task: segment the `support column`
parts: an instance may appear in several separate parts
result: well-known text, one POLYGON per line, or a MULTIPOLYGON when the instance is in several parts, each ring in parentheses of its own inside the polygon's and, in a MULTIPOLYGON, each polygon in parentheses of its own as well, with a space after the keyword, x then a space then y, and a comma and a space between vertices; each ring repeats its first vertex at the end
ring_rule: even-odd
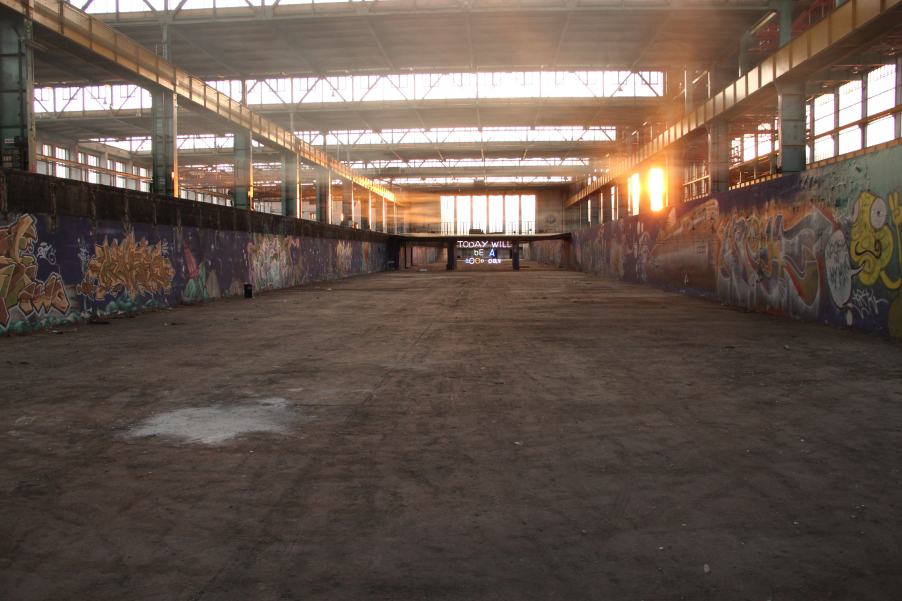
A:
POLYGON ((34 103, 33 60, 33 52, 29 44, 32 39, 33 22, 17 15, 8 15, 4 13, 0 18, 0 149, 2 149, 2 166, 27 171, 35 171, 37 148, 33 110, 34 103))
POLYGON ((253 210, 253 168, 251 134, 249 130, 235 131, 234 140, 234 207, 240 209, 253 210))
POLYGON ((621 219, 630 216, 629 205, 630 200, 627 193, 628 187, 622 184, 617 184, 617 219, 621 219))
POLYGON ((613 194, 613 186, 608 186, 601 189, 601 223, 608 223, 614 219, 613 194))
POLYGON ((315 190, 316 196, 315 200, 316 206, 316 221, 322 223, 329 223, 329 208, 331 205, 331 173, 326 169, 317 168, 315 172, 315 190))
POLYGON ((742 77, 746 75, 750 69, 750 63, 749 52, 751 40, 751 35, 747 32, 740 36, 739 45, 739 53, 738 76, 742 77))
POLYGON ((516 239, 512 243, 512 262, 514 270, 519 270, 520 268, 519 247, 519 243, 516 239))
POLYGON ((792 33, 791 31, 793 12, 796 4, 796 0, 780 0, 778 7, 779 31, 779 47, 783 47, 792 40, 792 33))
POLYGON ((452 241, 447 243, 447 261, 446 270, 453 270, 457 269, 457 262, 456 257, 457 243, 456 241, 452 241))
POLYGON ((361 216, 361 228, 368 230, 372 229, 372 210, 373 206, 372 197, 372 191, 368 189, 367 192, 367 208, 365 217, 361 216))
POLYGON ((729 162, 730 152, 728 130, 728 124, 707 125, 708 133, 708 172, 710 180, 710 186, 709 193, 713 194, 729 190, 729 162))
MULTIPOLYGON (((895 106, 902 104, 902 57, 898 57, 896 60, 895 77, 895 106)), ((894 138, 897 139, 902 137, 902 115, 898 112, 894 114, 894 138)), ((835 111, 838 116, 838 104, 834 103, 835 111)), ((836 144, 836 153, 838 156, 838 144, 836 144)))
POLYGON ((804 84, 778 85, 778 132, 779 150, 777 166, 777 171, 784 174, 804 171, 806 163, 806 124, 805 95, 804 84))
POLYGON ((379 231, 383 233, 387 233, 386 216, 386 201, 384 197, 381 197, 381 210, 380 227, 379 231))
POLYGON ((683 151, 679 142, 666 152, 665 157, 666 164, 665 175, 665 206, 671 206, 683 202, 683 179, 684 175, 683 156, 683 151))
POLYGON ((599 224, 599 220, 601 200, 601 193, 590 196, 589 205, 589 223, 591 227, 599 224))
POLYGON ((341 225, 351 225, 353 218, 353 182, 349 180, 342 181, 342 214, 341 225))
MULTIPOLYGON (((862 91, 862 118, 867 119, 869 112, 869 93, 868 78, 866 74, 862 74, 862 83, 861 87, 862 91)), ((867 127, 867 123, 863 123, 860 127, 861 137, 861 150, 867 148, 868 144, 867 127)))
POLYGON ((813 139, 814 119, 815 112, 814 99, 812 98, 806 102, 806 108, 807 114, 810 114, 812 130, 812 139, 808 140, 806 134, 806 164, 815 162, 815 144, 813 139))
POLYGON ((282 215, 289 217, 300 217, 300 194, 298 172, 298 156, 293 153, 283 153, 281 159, 281 187, 282 215))
MULTIPOLYGON (((233 149, 234 161, 234 208, 253 210, 253 171, 252 148, 252 138, 250 130, 240 129, 234 132, 234 145, 233 149)), ((241 79, 241 103, 247 106, 247 80, 241 79)))
POLYGON ((684 70, 684 112, 687 114, 694 110, 693 97, 693 90, 694 86, 693 79, 693 73, 688 70, 684 70))
MULTIPOLYGON (((838 88, 834 88, 833 97, 833 105, 834 109, 833 116, 833 123, 832 128, 836 131, 832 134, 833 144, 833 156, 839 156, 839 142, 840 112, 839 110, 840 96, 838 92, 838 88)), ((896 113, 896 118, 897 128, 900 121, 900 117, 899 113, 896 113)), ((897 86, 897 98, 900 91, 897 86)), ((897 71, 897 81, 899 81, 899 74, 897 71)))

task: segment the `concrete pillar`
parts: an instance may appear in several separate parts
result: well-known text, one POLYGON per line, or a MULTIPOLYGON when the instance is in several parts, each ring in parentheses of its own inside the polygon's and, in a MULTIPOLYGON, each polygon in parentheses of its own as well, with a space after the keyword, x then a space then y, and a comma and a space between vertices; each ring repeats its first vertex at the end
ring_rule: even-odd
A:
POLYGON ((694 109, 693 98, 693 89, 694 85, 693 80, 693 72, 686 70, 684 72, 684 109, 686 114, 690 113, 694 109))
POLYGON ((592 195, 590 198, 589 213, 590 226, 598 225, 600 221, 599 218, 601 211, 601 194, 597 193, 592 195))
POLYGON ((392 216, 391 233, 397 233, 397 205, 394 201, 392 204, 392 216))
MULTIPOLYGON (((895 106, 902 105, 902 55, 896 59, 895 80, 895 106)), ((902 137, 902 114, 896 112, 894 116, 895 125, 894 136, 897 139, 902 137)), ((838 143, 836 146, 836 154, 838 154, 838 143)), ((838 110, 834 110, 836 114, 838 120, 838 110)), ((838 104, 834 103, 834 107, 838 107, 838 104)))
POLYGON ((779 32, 779 47, 783 47, 792 40, 792 32, 791 32, 793 11, 796 4, 796 0, 779 0, 778 6, 779 32))
POLYGON ((386 201, 384 197, 380 197, 381 199, 381 215, 379 220, 380 226, 379 232, 387 233, 386 214, 386 201))
POLYGON ((742 77, 747 74, 750 69, 750 63, 749 52, 751 40, 751 35, 747 32, 740 36, 739 45, 738 77, 742 77))
POLYGON ((608 186, 601 189, 601 223, 607 223, 613 220, 615 212, 613 205, 613 186, 608 186))
POLYGON ((234 206, 240 209, 253 210, 253 168, 251 134, 249 130, 235 131, 234 138, 234 206))
POLYGON ((372 195, 372 191, 367 189, 367 200, 366 211, 365 216, 361 215, 361 228, 368 230, 372 228, 372 212, 373 208, 372 195))
POLYGON ((713 194, 729 190, 729 165, 730 151, 728 130, 729 126, 725 124, 707 125, 708 133, 708 166, 710 182, 709 192, 713 194))
MULTIPOLYGON (((814 139, 808 140, 806 139, 806 164, 815 162, 814 139)), ((806 109, 811 118, 812 131, 813 133, 814 115, 815 113, 814 100, 813 98, 806 102, 806 109)))
MULTIPOLYGON (((253 173, 252 138, 250 130, 240 129, 234 132, 234 145, 233 149, 234 167, 234 207, 253 211, 253 173)), ((247 81, 241 79, 241 103, 247 105, 247 81)))
POLYGON ((519 247, 519 243, 516 239, 512 243, 512 264, 514 270, 519 270, 520 268, 519 247))
MULTIPOLYGON (((833 124, 832 128, 835 130, 832 135, 834 151, 834 156, 839 155, 839 140, 840 114, 839 107, 840 97, 837 87, 833 93, 833 105, 834 109, 833 116, 833 124)), ((897 129, 900 122, 900 117, 899 113, 896 113, 896 119, 897 129)), ((897 98, 901 92, 897 83, 897 98)), ((897 71, 897 82, 899 82, 900 75, 897 71)))
POLYGON ((342 214, 343 218, 341 221, 342 225, 351 225, 353 218, 353 182, 347 180, 342 182, 342 214))
POLYGON ((447 261, 446 270, 453 270, 457 268, 457 264, 456 255, 457 245, 456 241, 451 241, 447 243, 447 261))
POLYGON ((32 39, 32 22, 18 15, 3 13, 0 17, 0 149, 2 149, 2 166, 28 171, 36 171, 36 160, 37 148, 33 110, 34 102, 34 81, 33 51, 28 44, 32 39))
POLYGON ((628 186, 621 184, 617 184, 617 219, 621 219, 630 216, 629 204, 630 200, 628 194, 628 186))
POLYGON ((665 195, 664 206, 670 206, 683 202, 683 180, 684 174, 683 151, 678 142, 670 148, 665 154, 666 167, 665 172, 665 187, 666 191, 665 195))
MULTIPOLYGON (((869 91, 868 78, 866 74, 862 74, 862 118, 868 118, 868 103, 869 91)), ((868 146, 867 127, 867 123, 860 125, 861 139, 861 148, 864 149, 868 146)))
POLYGON ((300 193, 298 171, 298 156, 294 153, 283 153, 281 157, 281 215, 289 217, 300 217, 300 193))
POLYGON ((804 84, 799 84, 778 85, 778 130, 779 152, 777 164, 777 170, 782 174, 804 171, 806 163, 806 126, 805 95, 804 84))
POLYGON ((329 215, 331 203, 331 173, 326 169, 317 168, 315 172, 316 214, 316 221, 322 223, 330 223, 329 215))

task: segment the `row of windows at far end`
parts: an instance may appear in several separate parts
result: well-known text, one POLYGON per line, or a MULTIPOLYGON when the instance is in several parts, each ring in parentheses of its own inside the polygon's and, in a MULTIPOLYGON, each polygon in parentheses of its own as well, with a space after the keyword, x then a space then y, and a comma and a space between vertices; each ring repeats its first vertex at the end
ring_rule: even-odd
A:
POLYGON ((510 233, 533 229, 536 218, 536 195, 501 195, 467 196, 441 196, 441 219, 444 229, 450 228, 459 233, 468 233, 471 229, 487 233, 510 233))

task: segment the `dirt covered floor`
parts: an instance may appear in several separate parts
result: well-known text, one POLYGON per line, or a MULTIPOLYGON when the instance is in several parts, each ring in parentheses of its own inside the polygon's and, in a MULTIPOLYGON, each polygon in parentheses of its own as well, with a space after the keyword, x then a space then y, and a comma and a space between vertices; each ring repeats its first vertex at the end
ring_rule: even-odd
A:
POLYGON ((403 271, 349 279, 88 325, 0 339, 0 600, 277 600, 439 599, 750 600, 898 599, 902 590, 902 432, 902 345, 866 335, 741 310, 681 295, 562 270, 534 269, 481 272, 403 271))

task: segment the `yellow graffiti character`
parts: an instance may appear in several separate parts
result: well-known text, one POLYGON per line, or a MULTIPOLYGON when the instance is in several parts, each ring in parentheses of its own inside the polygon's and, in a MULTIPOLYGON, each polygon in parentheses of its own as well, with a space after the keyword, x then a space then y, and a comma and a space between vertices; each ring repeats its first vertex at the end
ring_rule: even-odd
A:
POLYGON ((894 223, 898 229, 897 217, 902 223, 902 213, 898 206, 898 193, 894 192, 890 197, 889 207, 886 201, 868 192, 862 192, 853 205, 851 219, 852 219, 850 253, 852 258, 860 267, 859 276, 861 283, 867 286, 873 285, 880 278, 889 289, 897 289, 902 285, 902 281, 891 279, 884 270, 891 260, 893 253, 893 235, 886 218, 891 214, 894 223))

